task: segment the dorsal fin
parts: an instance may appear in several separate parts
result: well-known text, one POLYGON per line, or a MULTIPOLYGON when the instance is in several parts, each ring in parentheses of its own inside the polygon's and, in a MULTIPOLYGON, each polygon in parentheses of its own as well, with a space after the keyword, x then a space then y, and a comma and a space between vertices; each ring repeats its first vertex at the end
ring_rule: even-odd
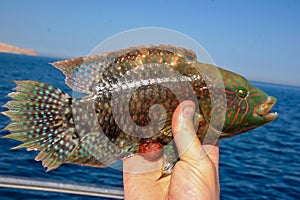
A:
POLYGON ((102 75, 106 69, 112 70, 112 74, 117 76, 121 76, 123 74, 131 67, 139 66, 139 64, 147 62, 145 58, 150 58, 151 62, 162 62, 158 59, 153 61, 150 56, 158 56, 154 54, 162 53, 162 57, 163 56, 168 53, 173 55, 179 58, 183 58, 187 61, 196 61, 197 59, 196 54, 191 50, 186 49, 182 47, 177 47, 170 45, 151 45, 147 47, 143 46, 130 47, 128 48, 119 50, 102 54, 97 54, 89 56, 77 58, 50 63, 64 73, 66 77, 65 81, 67 85, 75 91, 91 94, 93 93, 93 87, 106 75, 102 76, 102 75), (117 67, 115 66, 125 64, 130 62, 130 66, 122 67, 117 67), (118 73, 113 74, 118 70, 118 73))
POLYGON ((197 61, 197 57, 194 51, 187 49, 183 47, 178 47, 171 45, 161 45, 157 46, 153 45, 150 45, 149 48, 153 48, 162 50, 163 51, 169 51, 175 53, 176 55, 185 59, 188 61, 197 61))
POLYGON ((92 92, 92 88, 91 88, 96 81, 99 80, 102 73, 109 65, 110 61, 103 55, 98 54, 96 55, 82 57, 50 63, 55 67, 62 71, 66 77, 65 82, 67 85, 75 91, 89 94, 92 92))

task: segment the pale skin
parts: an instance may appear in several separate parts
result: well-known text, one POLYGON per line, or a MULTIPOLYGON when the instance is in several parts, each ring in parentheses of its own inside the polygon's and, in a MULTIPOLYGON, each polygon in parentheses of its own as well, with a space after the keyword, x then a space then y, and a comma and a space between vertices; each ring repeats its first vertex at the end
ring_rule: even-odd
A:
POLYGON ((196 136, 193 124, 193 119, 195 107, 194 103, 191 101, 183 101, 177 108, 172 119, 172 130, 174 135, 174 139, 180 158, 173 169, 172 174, 164 178, 160 179, 161 174, 162 158, 156 161, 148 161, 141 156, 137 155, 123 160, 123 175, 125 199, 133 200, 172 199, 179 200, 186 199, 191 200, 198 199, 211 200, 219 199, 220 193, 218 170, 219 162, 219 149, 218 144, 214 145, 202 145, 196 136))

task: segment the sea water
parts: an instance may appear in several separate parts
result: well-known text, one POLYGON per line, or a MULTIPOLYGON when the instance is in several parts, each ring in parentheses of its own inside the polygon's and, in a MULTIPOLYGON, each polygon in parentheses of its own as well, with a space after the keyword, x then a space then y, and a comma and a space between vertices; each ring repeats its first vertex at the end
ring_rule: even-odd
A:
MULTIPOLYGON (((220 175, 221 199, 300 199, 300 99, 300 88, 298 87, 253 82, 253 84, 264 90, 268 94, 277 98, 277 102, 273 110, 278 111, 279 117, 273 122, 267 125, 241 135, 221 141, 220 144, 220 175)), ((23 149, 17 150, 9 150, 20 143, 13 140, 0 138, 0 176, 8 176, 37 179, 45 181, 61 181, 70 183, 87 184, 92 184, 102 186, 106 186, 123 187, 122 176, 122 172, 111 168, 95 168, 69 164, 64 164, 57 169, 46 173, 40 162, 33 161, 37 152, 27 152, 23 149)), ((10 99, 6 95, 11 92, 16 84, 11 80, 34 80, 47 83, 59 88, 72 95, 71 89, 66 86, 64 82, 64 76, 61 72, 47 63, 59 60, 54 58, 36 57, 0 53, 0 107, 10 99)), ((0 199, 5 199, 9 200, 16 199, 50 199, 54 200, 67 199, 71 200, 80 199, 100 199, 94 197, 48 192, 14 189, 0 188, 0 199)), ((2 129, 10 122, 7 117, 0 115, 0 129, 2 129)), ((8 131, 2 131, 0 136, 6 135, 8 131)), ((6 110, 5 108, 0 108, 0 112, 6 110)))

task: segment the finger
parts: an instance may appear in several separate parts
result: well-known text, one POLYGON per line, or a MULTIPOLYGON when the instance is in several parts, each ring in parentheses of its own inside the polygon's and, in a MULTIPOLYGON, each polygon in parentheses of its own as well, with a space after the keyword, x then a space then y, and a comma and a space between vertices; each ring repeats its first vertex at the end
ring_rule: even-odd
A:
POLYGON ((154 161, 150 161, 139 155, 134 156, 129 158, 123 158, 123 178, 125 199, 163 199, 161 195, 165 194, 169 184, 170 177, 167 177, 158 181, 156 180, 161 176, 162 158, 158 160, 154 161))
POLYGON ((193 123, 193 118, 195 110, 195 105, 192 101, 188 100, 187 101, 183 101, 176 109, 173 115, 172 120, 172 131, 174 135, 174 139, 179 155, 180 159, 183 160, 197 159, 198 158, 201 151, 201 144, 197 137, 196 136, 193 123))
POLYGON ((203 144, 202 147, 204 149, 208 156, 214 164, 216 168, 217 172, 218 171, 219 163, 219 142, 217 142, 217 143, 213 145, 211 144, 203 144))
POLYGON ((123 172, 125 172, 131 174, 136 174, 149 173, 158 171, 160 172, 163 163, 163 159, 161 158, 155 161, 150 161, 139 155, 135 155, 135 156, 128 158, 124 158, 123 161, 123 172))
POLYGON ((162 159, 155 161, 147 161, 144 157, 139 155, 134 156, 129 158, 123 158, 123 175, 124 191, 125 199, 163 199, 161 195, 166 193, 166 188, 168 188, 168 177, 158 182, 157 180, 161 175, 162 159))

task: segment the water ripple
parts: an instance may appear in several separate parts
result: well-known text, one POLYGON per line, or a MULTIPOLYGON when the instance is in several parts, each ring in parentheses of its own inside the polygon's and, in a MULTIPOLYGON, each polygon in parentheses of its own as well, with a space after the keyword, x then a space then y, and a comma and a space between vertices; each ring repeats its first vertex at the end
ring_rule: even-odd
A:
MULTIPOLYGON (((292 87, 259 83, 255 83, 269 94, 279 98, 274 110, 279 111, 279 117, 275 121, 268 125, 238 136, 220 142, 220 173, 221 199, 299 199, 300 189, 300 160, 300 128, 299 124, 300 114, 300 89, 292 87)), ((58 180, 70 182, 95 184, 122 187, 122 172, 109 168, 101 169, 68 164, 63 165, 58 169, 46 173, 40 162, 35 162, 33 159, 38 152, 27 152, 24 150, 9 150, 11 147, 16 146, 18 142, 6 139, 0 139, 0 174, 42 179, 43 180, 58 180)), ((23 56, 4 54, 0 54, 1 79, 0 80, 0 105, 3 105, 9 98, 5 97, 12 89, 15 85, 11 80, 31 79, 48 83, 60 88, 70 93, 70 89, 64 84, 64 75, 47 63, 55 60, 50 58, 34 57, 23 56)), ((54 200, 65 199, 75 200, 76 199, 82 199, 82 196, 33 191, 19 190, 0 188, 1 199, 43 199, 45 198, 54 200)), ((0 130, 10 122, 8 118, 0 115, 0 130)), ((7 132, 1 132, 0 136, 7 134, 7 132)), ((85 199, 97 199, 92 197, 85 197, 85 199)), ((3 107, 0 111, 5 111, 3 107)))

